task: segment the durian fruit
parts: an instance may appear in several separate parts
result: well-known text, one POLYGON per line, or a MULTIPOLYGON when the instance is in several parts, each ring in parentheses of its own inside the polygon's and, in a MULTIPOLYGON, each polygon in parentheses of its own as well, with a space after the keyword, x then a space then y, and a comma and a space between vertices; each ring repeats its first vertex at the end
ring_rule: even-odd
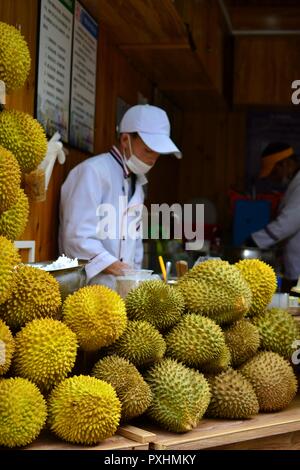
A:
POLYGON ((148 366, 162 359, 166 350, 166 344, 164 338, 154 326, 145 321, 140 321, 129 321, 125 330, 121 337, 108 349, 108 353, 118 355, 128 360, 138 367, 148 366))
POLYGON ((94 285, 84 287, 67 297, 63 305, 63 320, 76 334, 81 348, 86 351, 95 351, 105 346, 109 346, 121 336, 125 329, 127 322, 127 318, 124 301, 118 294, 109 288, 103 285, 94 285))
POLYGON ((45 157, 47 150, 47 141, 45 131, 38 121, 28 114, 20 111, 12 110, 5 110, 0 113, 0 145, 13 153, 19 164, 22 173, 29 173, 37 168, 37 167, 45 157))
POLYGON ((252 300, 250 308, 247 314, 250 317, 254 316, 263 312, 272 299, 272 297, 276 290, 277 282, 274 269, 263 261, 256 259, 244 259, 235 264, 235 265, 240 271, 249 285, 252 292, 252 300))
POLYGON ((125 300, 128 318, 132 320, 144 320, 149 322, 160 331, 166 330, 179 321, 184 310, 184 301, 179 291, 159 280, 149 280, 143 282, 140 286, 129 292, 125 300))
POLYGON ((0 236, 0 317, 1 315, 1 305, 9 299, 15 286, 15 267, 21 260, 17 250, 11 241, 4 237, 0 236))
POLYGON ((11 296, 6 303, 0 306, 0 315, 10 327, 17 329, 36 318, 43 318, 47 317, 56 318, 60 315, 61 299, 58 281, 52 275, 45 271, 31 266, 21 265, 16 268, 15 275, 16 285, 11 296))
POLYGON ((279 354, 287 359, 291 360, 291 357, 294 351, 293 344, 299 337, 300 330, 297 322, 289 312, 283 309, 277 308, 271 308, 260 315, 251 319, 258 329, 261 340, 261 345, 262 349, 275 352, 279 354))
POLYGON ((252 385, 258 399, 260 410, 268 412, 282 410, 290 403, 295 396, 297 389, 297 380, 292 368, 288 362, 276 353, 270 352, 260 352, 242 366, 239 370, 252 385))
POLYGON ((11 363, 14 351, 14 339, 12 334, 8 326, 0 319, 0 376, 5 374, 9 370, 11 363))
POLYGON ((206 375, 206 374, 211 375, 216 375, 222 372, 227 370, 230 367, 231 363, 231 356, 229 348, 225 345, 221 352, 217 357, 218 358, 213 359, 208 362, 201 365, 200 370, 202 372, 206 375))
POLYGON ((20 88, 24 85, 30 71, 31 61, 29 49, 26 41, 18 29, 1 21, 0 24, 0 80, 4 81, 6 86, 6 92, 9 93, 14 90, 20 88))
POLYGON ((199 367, 203 364, 217 358, 225 347, 225 341, 223 333, 220 327, 214 321, 209 318, 194 314, 186 314, 181 320, 165 337, 167 345, 167 355, 183 363, 188 366, 195 367, 199 367))
POLYGON ((152 397, 150 388, 134 365, 127 360, 118 356, 111 356, 105 357, 97 362, 93 368, 92 375, 99 379, 109 383, 113 386, 122 405, 122 421, 127 421, 144 413, 149 406, 151 402, 152 397))
POLYGON ((47 392, 67 376, 74 366, 77 352, 77 339, 75 334, 64 324, 58 320, 50 319, 36 319, 26 325, 16 334, 15 341, 15 353, 13 361, 14 369, 17 375, 30 380, 36 384, 43 392, 47 392))
POLYGON ((121 404, 113 387, 109 384, 94 377, 79 375, 64 380, 51 392, 48 403, 48 420, 50 429, 60 438, 71 443, 92 445, 97 443, 114 435, 120 422, 121 412, 121 404))
POLYGON ((257 398, 251 383, 239 372, 232 369, 230 369, 208 380, 211 388, 211 399, 206 415, 214 418, 237 419, 247 419, 259 413, 259 406, 257 398))
POLYGON ((252 324, 248 319, 242 319, 232 325, 224 331, 225 341, 230 351, 231 355, 231 363, 233 367, 237 367, 252 357, 256 354, 259 348, 260 344, 260 335, 257 327, 252 324))
POLYGON ((42 395, 36 386, 28 380, 18 377, 14 378, 2 379, 0 381, 0 446, 11 447, 24 446, 29 444, 37 438, 46 421, 47 411, 46 403, 42 395))
POLYGON ((241 318, 248 312, 251 302, 252 297, 250 288, 240 272, 235 266, 230 265, 227 261, 217 260, 208 260, 197 265, 180 278, 177 287, 182 293, 184 297, 186 308, 192 313, 204 315, 209 317, 219 324, 231 323, 241 318))
POLYGON ((4 236, 9 239, 13 241, 18 239, 23 233, 25 229, 28 219, 29 213, 29 204, 28 199, 21 187, 18 191, 18 198, 16 203, 9 209, 1 214, 0 215, 0 235, 4 236))
POLYGON ((6 149, 0 145, 0 214, 5 211, 11 208, 15 204, 17 203, 19 189, 21 181, 21 173, 19 165, 15 157, 12 152, 6 149))
POLYGON ((154 365, 147 373, 145 377, 150 386, 153 398, 150 406, 147 412, 152 419, 161 425, 165 429, 175 432, 186 432, 197 426, 207 409, 211 397, 209 385, 203 375, 196 371, 188 368, 172 359, 167 358, 162 361, 154 365))

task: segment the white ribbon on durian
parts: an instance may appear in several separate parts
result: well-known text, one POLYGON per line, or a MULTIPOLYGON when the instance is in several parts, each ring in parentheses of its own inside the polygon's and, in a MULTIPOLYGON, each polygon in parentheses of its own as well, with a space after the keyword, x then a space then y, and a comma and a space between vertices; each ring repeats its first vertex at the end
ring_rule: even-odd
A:
POLYGON ((60 140, 62 136, 57 131, 51 138, 48 142, 47 152, 45 157, 38 167, 38 169, 44 170, 45 174, 45 190, 47 191, 56 159, 57 159, 60 164, 65 164, 67 150, 63 148, 63 144, 60 140))

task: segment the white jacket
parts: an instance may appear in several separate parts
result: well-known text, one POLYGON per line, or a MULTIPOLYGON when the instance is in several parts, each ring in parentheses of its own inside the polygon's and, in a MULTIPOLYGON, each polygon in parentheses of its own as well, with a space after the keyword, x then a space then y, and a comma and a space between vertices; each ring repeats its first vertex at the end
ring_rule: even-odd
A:
POLYGON ((104 284, 115 289, 115 276, 100 274, 106 267, 119 260, 136 268, 141 268, 143 256, 143 247, 140 235, 135 239, 128 236, 128 229, 134 224, 138 236, 140 232, 141 216, 141 209, 144 199, 143 185, 148 181, 144 176, 137 176, 134 193, 128 203, 128 195, 129 187, 128 178, 129 172, 122 162, 122 156, 114 146, 110 152, 93 157, 86 160, 74 168, 69 174, 61 189, 59 241, 59 251, 70 257, 88 260, 86 267, 87 279, 88 284, 104 284), (99 207, 104 204, 109 204, 116 208, 116 236, 112 239, 99 237, 99 224, 100 218, 99 207))
POLYGON ((266 226, 265 228, 252 234, 252 237, 258 246, 263 249, 268 248, 281 241, 285 241, 283 254, 285 271, 285 278, 292 280, 297 280, 300 275, 300 172, 299 170, 290 183, 279 207, 279 212, 277 218, 266 226))

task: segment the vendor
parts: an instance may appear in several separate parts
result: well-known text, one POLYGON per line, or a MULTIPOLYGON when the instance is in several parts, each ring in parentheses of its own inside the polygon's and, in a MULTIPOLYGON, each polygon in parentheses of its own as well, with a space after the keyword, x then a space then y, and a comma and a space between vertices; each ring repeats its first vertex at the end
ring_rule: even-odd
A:
POLYGON ((103 284, 115 288, 115 276, 122 275, 125 269, 132 268, 141 269, 143 254, 142 236, 139 236, 144 195, 143 186, 147 181, 145 175, 153 166, 160 155, 173 153, 180 159, 181 153, 170 138, 170 124, 166 112, 158 107, 147 105, 135 105, 127 111, 120 123, 118 144, 112 147, 109 152, 88 159, 77 166, 70 172, 61 190, 59 244, 60 252, 70 257, 87 260, 86 271, 88 284, 103 284), (102 223, 109 208, 115 209, 115 217, 110 215, 108 232, 105 231, 102 223), (132 234, 132 223, 136 225, 132 234))
POLYGON ((285 290, 289 291, 292 286, 295 285, 300 274, 300 168, 300 162, 299 157, 295 155, 293 148, 286 144, 282 143, 275 143, 269 145, 263 155, 260 176, 262 178, 269 178, 279 184, 288 184, 286 191, 279 207, 279 211, 277 217, 263 229, 256 232, 251 235, 252 239, 257 246, 262 249, 267 249, 283 241, 283 254, 285 286, 285 290))

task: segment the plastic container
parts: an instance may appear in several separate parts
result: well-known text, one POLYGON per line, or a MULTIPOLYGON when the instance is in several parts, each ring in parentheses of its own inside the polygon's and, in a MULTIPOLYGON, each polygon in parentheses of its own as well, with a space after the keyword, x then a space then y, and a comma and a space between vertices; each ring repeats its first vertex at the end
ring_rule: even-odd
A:
POLYGON ((132 289, 137 288, 140 284, 146 280, 156 278, 156 276, 151 274, 154 272, 151 270, 140 269, 142 270, 127 269, 129 270, 124 270, 124 276, 117 276, 116 281, 116 289, 119 294, 124 299, 132 289))
POLYGON ((268 308, 277 307, 277 308, 288 309, 289 307, 289 294, 287 293, 275 293, 273 296, 271 301, 269 305, 268 304, 268 308))

